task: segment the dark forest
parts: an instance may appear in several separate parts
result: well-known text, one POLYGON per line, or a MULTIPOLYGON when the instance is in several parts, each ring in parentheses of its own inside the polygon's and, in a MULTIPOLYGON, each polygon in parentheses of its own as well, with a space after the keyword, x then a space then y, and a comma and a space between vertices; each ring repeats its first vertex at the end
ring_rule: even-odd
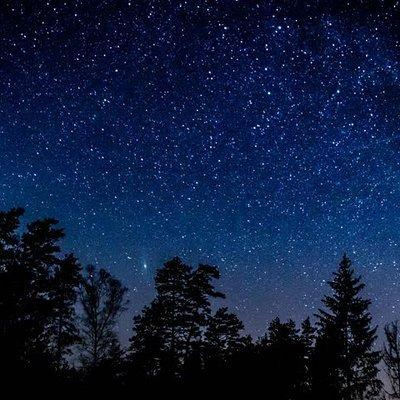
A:
POLYGON ((193 268, 177 257, 165 262, 156 272, 154 282, 156 296, 139 314, 132 317, 132 334, 128 347, 121 346, 116 331, 119 317, 127 308, 125 286, 107 270, 93 266, 82 267, 74 254, 65 254, 59 246, 64 234, 56 219, 41 219, 30 223, 24 228, 19 225, 24 212, 21 207, 0 213, 0 320, 1 376, 4 384, 17 389, 22 381, 24 388, 42 391, 59 389, 80 393, 88 390, 92 393, 102 392, 127 393, 143 390, 150 394, 163 393, 208 395, 213 387, 218 394, 245 390, 265 391, 265 398, 288 400, 293 399, 368 399, 399 398, 400 376, 400 338, 397 321, 384 326, 386 341, 383 350, 376 347, 377 327, 372 324, 369 308, 371 301, 363 296, 364 283, 353 268, 350 259, 344 254, 327 287, 319 312, 297 325, 293 320, 281 321, 278 317, 269 322, 264 337, 254 338, 244 334, 244 326, 238 317, 225 307, 214 309, 212 300, 226 296, 218 290, 219 269, 215 266, 200 264, 193 268), (384 385, 379 375, 380 365, 384 365, 384 385))

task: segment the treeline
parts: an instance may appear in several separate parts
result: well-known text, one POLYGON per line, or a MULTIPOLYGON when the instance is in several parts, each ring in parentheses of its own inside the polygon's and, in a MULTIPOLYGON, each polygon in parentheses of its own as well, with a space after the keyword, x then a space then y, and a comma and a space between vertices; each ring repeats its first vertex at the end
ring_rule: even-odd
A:
POLYGON ((243 390, 256 391, 268 399, 297 400, 307 399, 348 400, 400 398, 400 340, 397 322, 385 326, 386 343, 382 352, 376 345, 377 327, 372 325, 369 309, 370 301, 362 296, 364 285, 354 271, 348 258, 344 256, 329 283, 330 289, 312 323, 309 317, 298 326, 291 320, 282 322, 278 317, 270 323, 264 336, 255 340, 243 333, 244 327, 239 318, 225 307, 215 309, 212 300, 226 297, 214 287, 220 275, 216 267, 202 264, 193 269, 178 258, 171 259, 155 273, 155 299, 134 318, 129 348, 122 347, 116 334, 119 316, 127 309, 126 288, 106 270, 89 266, 83 269, 74 255, 62 253, 59 243, 65 234, 54 219, 44 219, 33 222, 22 229, 19 222, 25 210, 19 208, 0 213, 0 381, 3 387, 34 389, 58 393, 62 390, 101 392, 110 390, 120 394, 145 392, 152 395, 157 391, 194 394, 206 396, 243 390), (387 384, 385 390, 379 376, 379 364, 381 360, 385 366, 387 384))

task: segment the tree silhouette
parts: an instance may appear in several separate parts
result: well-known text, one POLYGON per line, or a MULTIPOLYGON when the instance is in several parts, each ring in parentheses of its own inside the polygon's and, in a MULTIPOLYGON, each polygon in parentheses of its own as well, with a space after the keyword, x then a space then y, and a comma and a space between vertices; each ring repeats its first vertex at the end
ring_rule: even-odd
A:
POLYGON ((388 393, 391 398, 396 399, 400 399, 400 348, 399 325, 398 321, 396 321, 386 325, 384 329, 386 342, 384 346, 383 359, 386 369, 386 373, 390 385, 390 389, 388 393))
POLYGON ((91 373, 101 368, 104 363, 108 363, 120 353, 119 345, 115 329, 119 315, 125 310, 126 301, 125 296, 127 289, 123 287, 120 281, 113 277, 110 273, 103 269, 98 270, 93 266, 87 267, 86 276, 81 280, 80 299, 83 313, 82 317, 81 336, 82 363, 86 368, 91 373))
POLYGON ((209 319, 207 327, 205 331, 203 345, 203 353, 204 375, 207 380, 215 386, 222 385, 227 385, 233 376, 240 375, 239 371, 244 365, 239 366, 243 360, 239 359, 251 340, 247 337, 242 336, 241 332, 244 328, 243 324, 235 314, 229 312, 225 306, 217 310, 209 319))
POLYGON ((143 310, 142 314, 134 318, 133 337, 131 338, 130 355, 132 362, 140 360, 142 366, 147 370, 142 372, 146 376, 159 376, 168 381, 182 377, 186 366, 194 360, 194 353, 198 352, 203 329, 206 325, 211 312, 210 307, 210 299, 224 296, 215 290, 211 280, 219 278, 219 273, 216 267, 205 265, 201 265, 194 270, 177 257, 165 263, 163 267, 157 271, 155 279, 156 296, 152 303, 143 310))
POLYGON ((0 336, 0 352, 1 374, 7 380, 9 376, 12 376, 16 369, 23 366, 24 359, 22 349, 25 342, 25 333, 23 327, 23 318, 26 308, 25 304, 28 290, 26 286, 28 286, 26 271, 22 268, 20 258, 20 238, 17 231, 20 225, 20 219, 24 212, 20 207, 6 212, 0 212, 0 336))
POLYGON ((79 342, 79 328, 77 325, 77 319, 75 307, 77 296, 77 290, 81 280, 81 269, 79 264, 74 256, 70 254, 60 261, 53 274, 50 283, 51 285, 49 297, 52 305, 52 320, 48 328, 51 339, 50 345, 54 354, 57 371, 67 367, 65 357, 72 354, 71 346, 79 342))
MULTIPOLYGON (((243 323, 224 306, 212 313, 212 299, 225 298, 213 285, 220 275, 216 267, 202 264, 193 269, 177 257, 165 263, 155 276, 155 299, 134 318, 133 331, 128 354, 125 358, 116 333, 117 320, 127 304, 125 300, 126 288, 107 271, 89 266, 83 276, 77 259, 71 254, 62 254, 59 243, 65 234, 54 219, 41 219, 28 224, 23 230, 19 222, 25 210, 18 208, 0 214, 0 363, 2 382, 8 384, 17 381, 31 388, 40 386, 61 385, 79 390, 89 385, 96 393, 111 387, 114 394, 127 388, 146 388, 148 394, 155 387, 208 395, 210 386, 220 387, 224 396, 243 387, 263 390, 268 397, 281 400, 325 399, 330 400, 366 400, 378 395, 382 385, 377 377, 380 354, 373 349, 377 329, 371 326, 370 301, 360 296, 364 285, 351 267, 350 261, 345 255, 329 284, 334 293, 322 299, 326 309, 318 310, 316 330, 308 317, 297 329, 294 321, 281 322, 278 317, 272 320, 264 337, 254 343, 250 336, 242 336, 243 323), (76 369, 68 362, 79 342, 82 368, 76 369)), ((400 358, 398 324, 393 322, 385 327, 384 361, 391 389, 390 398, 400 398, 400 358)))
POLYGON ((298 399, 302 398, 306 379, 306 347, 302 337, 294 321, 281 322, 279 318, 275 318, 269 325, 267 334, 259 341, 258 348, 259 357, 258 368, 263 368, 265 372, 264 380, 269 384, 269 392, 272 397, 282 399, 288 400, 293 398, 298 399))
POLYGON ((15 209, 0 213, 0 290, 0 306, 2 361, 2 368, 5 372, 5 376, 19 371, 32 381, 36 381, 38 376, 45 376, 40 372, 46 369, 48 374, 53 364, 53 354, 49 345, 51 338, 49 327, 53 318, 53 305, 51 295, 51 287, 52 277, 61 261, 59 254, 60 250, 58 242, 64 235, 63 230, 56 227, 58 221, 53 219, 42 219, 30 223, 21 235, 19 231, 20 219, 24 212, 24 209, 15 209))
POLYGON ((189 304, 189 328, 187 333, 186 348, 185 350, 186 354, 190 354, 193 342, 197 348, 197 344, 201 338, 202 330, 209 323, 211 311, 211 305, 210 298, 225 298, 225 295, 220 292, 216 291, 212 284, 212 280, 221 278, 217 267, 201 264, 189 275, 189 278, 187 288, 187 297, 189 304))
POLYGON ((227 308, 223 307, 218 309, 213 316, 209 319, 207 328, 205 332, 205 345, 208 358, 212 360, 218 360, 224 363, 226 363, 233 354, 241 349, 245 345, 246 340, 240 333, 244 328, 243 324, 234 313, 229 313, 227 308))
POLYGON ((158 309, 161 313, 160 326, 158 330, 162 331, 163 339, 163 348, 164 360, 166 367, 163 371, 168 369, 172 375, 178 374, 178 369, 186 349, 188 339, 193 328, 190 316, 191 306, 189 295, 189 282, 191 274, 191 268, 185 264, 178 258, 174 258, 164 264, 164 267, 157 271, 155 279, 156 298, 155 300, 158 305, 158 309))
POLYGON ((134 317, 133 331, 133 335, 130 340, 129 355, 129 369, 128 373, 130 378, 144 382, 158 377, 163 368, 166 364, 165 360, 169 358, 169 351, 165 344, 163 327, 161 323, 163 316, 163 309, 161 304, 157 301, 153 301, 150 306, 145 306, 141 314, 134 317))
POLYGON ((364 287, 360 277, 356 277, 349 258, 344 255, 337 272, 333 273, 333 279, 328 283, 333 291, 333 296, 327 296, 322 300, 327 310, 319 310, 318 317, 318 336, 316 342, 313 371, 314 377, 314 397, 319 398, 323 396, 328 399, 362 399, 377 395, 381 387, 381 381, 377 378, 380 353, 372 349, 376 338, 376 327, 371 327, 371 316, 368 310, 371 300, 360 298, 360 293, 364 287))
POLYGON ((316 337, 316 328, 312 325, 309 316, 301 323, 301 340, 304 346, 304 350, 305 364, 305 376, 303 384, 302 397, 300 398, 308 399, 310 398, 312 389, 312 381, 311 377, 312 365, 311 366, 314 348, 316 337))

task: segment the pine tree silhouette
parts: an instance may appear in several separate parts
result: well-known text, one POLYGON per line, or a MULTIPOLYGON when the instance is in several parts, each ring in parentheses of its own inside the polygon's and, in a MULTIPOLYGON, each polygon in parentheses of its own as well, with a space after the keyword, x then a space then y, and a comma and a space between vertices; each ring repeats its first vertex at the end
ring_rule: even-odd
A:
POLYGON ((133 318, 133 335, 130 340, 129 355, 129 366, 128 375, 130 380, 139 381, 145 384, 149 381, 158 377, 162 369, 165 364, 164 360, 168 357, 169 350, 164 339, 164 327, 161 323, 163 316, 163 307, 158 301, 154 300, 150 306, 145 306, 141 313, 133 318))
POLYGON ((314 392, 315 399, 324 396, 328 399, 339 399, 360 400, 379 394, 381 383, 377 376, 378 372, 378 364, 380 360, 380 352, 372 350, 376 337, 376 327, 371 327, 371 316, 368 310, 371 301, 359 296, 365 285, 361 282, 361 278, 356 276, 349 258, 344 255, 337 272, 333 273, 333 279, 328 283, 334 294, 323 299, 326 310, 320 309, 317 316, 318 334, 313 364, 314 392))
MULTIPOLYGON (((382 385, 377 376, 380 353, 374 350, 376 327, 371 326, 370 301, 361 296, 364 285, 351 267, 350 261, 345 255, 329 284, 334 294, 323 298, 325 308, 318 311, 316 330, 308 317, 298 330, 294 321, 281 322, 277 317, 271 322, 264 337, 254 343, 250 336, 242 336, 243 323, 224 306, 212 313, 212 299, 225 298, 213 285, 220 275, 216 267, 202 264, 193 269, 177 257, 165 263, 155 276, 156 298, 134 319, 133 334, 126 359, 116 334, 118 319, 126 305, 126 290, 119 280, 103 269, 89 267, 83 277, 77 259, 71 254, 63 255, 58 242, 65 234, 54 219, 41 219, 28 224, 25 230, 20 228, 20 220, 25 210, 19 208, 0 213, 0 370, 2 381, 10 385, 15 379, 29 387, 69 387, 77 391, 89 386, 93 393, 109 389, 115 394, 134 387, 152 393, 154 388, 172 389, 176 395, 178 389, 207 396, 212 385, 220 388, 220 393, 226 396, 242 388, 262 390, 271 398, 281 400, 364 400, 379 396, 382 385), (82 368, 74 369, 68 362, 74 345, 80 343, 82 368)), ((400 355, 397 322, 385 327, 386 340, 384 359, 391 387, 390 398, 400 398, 400 355)))
POLYGON ((165 380, 170 381, 181 379, 189 369, 189 364, 194 365, 194 359, 199 356, 202 333, 209 320, 211 309, 210 299, 224 296, 215 290, 211 280, 219 279, 219 273, 216 267, 205 265, 201 265, 194 270, 177 257, 165 263, 163 268, 157 271, 155 279, 156 297, 149 306, 144 308, 141 314, 134 318, 133 336, 131 340, 130 353, 131 364, 140 363, 145 370, 142 374, 148 377, 161 377, 165 380))
POLYGON ((0 279, 0 308, 2 357, 1 358, 3 377, 8 381, 6 377, 13 374, 34 384, 39 385, 46 375, 50 378, 54 361, 54 354, 51 350, 51 335, 49 327, 53 320, 53 304, 51 296, 51 284, 53 275, 61 262, 59 240, 65 236, 62 229, 56 227, 58 221, 53 219, 46 219, 38 220, 28 224, 26 229, 21 235, 18 231, 20 217, 23 215, 23 209, 14 209, 7 212, 0 213, 0 256, 1 260, 0 279))
MULTIPOLYGON (((209 319, 208 325, 205 331, 203 342, 203 351, 204 379, 210 383, 213 387, 229 388, 233 388, 238 381, 243 379, 242 371, 244 358, 243 356, 247 347, 251 341, 248 336, 243 336, 242 332, 244 328, 243 324, 235 314, 229 312, 227 307, 223 307, 218 309, 209 319), (231 381, 234 380, 235 384, 231 381)), ((225 393, 221 389, 221 394, 225 393)))
POLYGON ((269 385, 269 391, 272 397, 284 400, 294 399, 300 399, 304 391, 306 376, 306 348, 302 337, 293 320, 286 322, 281 322, 279 318, 275 318, 269 325, 268 332, 260 341, 258 345, 262 363, 267 374, 265 378, 269 385))
POLYGON ((207 328, 205 332, 205 346, 207 350, 208 357, 211 360, 218 360, 223 363, 228 362, 230 357, 237 351, 239 351, 246 344, 246 339, 241 334, 241 332, 244 328, 243 324, 234 313, 229 313, 227 307, 223 307, 218 309, 215 313, 209 320, 207 328))

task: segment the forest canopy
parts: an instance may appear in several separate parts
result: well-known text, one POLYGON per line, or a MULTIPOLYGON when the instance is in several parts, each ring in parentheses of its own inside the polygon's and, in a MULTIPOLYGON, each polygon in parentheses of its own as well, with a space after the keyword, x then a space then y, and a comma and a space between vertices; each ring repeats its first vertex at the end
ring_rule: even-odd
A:
POLYGON ((155 297, 132 321, 132 331, 128 348, 121 345, 117 333, 120 314, 128 310, 126 297, 127 289, 109 270, 91 265, 83 268, 75 255, 64 253, 61 248, 64 231, 53 218, 39 219, 21 227, 22 207, 0 213, 0 351, 1 375, 7 384, 22 380, 32 387, 62 387, 73 390, 80 389, 126 391, 146 389, 149 393, 156 390, 189 390, 206 394, 211 386, 220 390, 263 389, 274 399, 379 399, 386 394, 393 398, 399 398, 400 377, 397 372, 400 366, 398 325, 395 321, 385 327, 386 343, 382 351, 376 346, 377 326, 373 325, 369 308, 372 301, 364 296, 364 284, 347 255, 343 256, 330 281, 318 312, 297 325, 293 320, 281 321, 278 317, 270 321, 262 338, 253 338, 244 333, 244 327, 238 316, 226 307, 216 308, 214 299, 224 299, 226 295, 217 289, 220 272, 216 266, 201 264, 193 268, 178 257, 165 262, 156 272, 154 277, 155 297), (381 360, 385 365, 387 388, 384 392, 378 370, 381 360))

